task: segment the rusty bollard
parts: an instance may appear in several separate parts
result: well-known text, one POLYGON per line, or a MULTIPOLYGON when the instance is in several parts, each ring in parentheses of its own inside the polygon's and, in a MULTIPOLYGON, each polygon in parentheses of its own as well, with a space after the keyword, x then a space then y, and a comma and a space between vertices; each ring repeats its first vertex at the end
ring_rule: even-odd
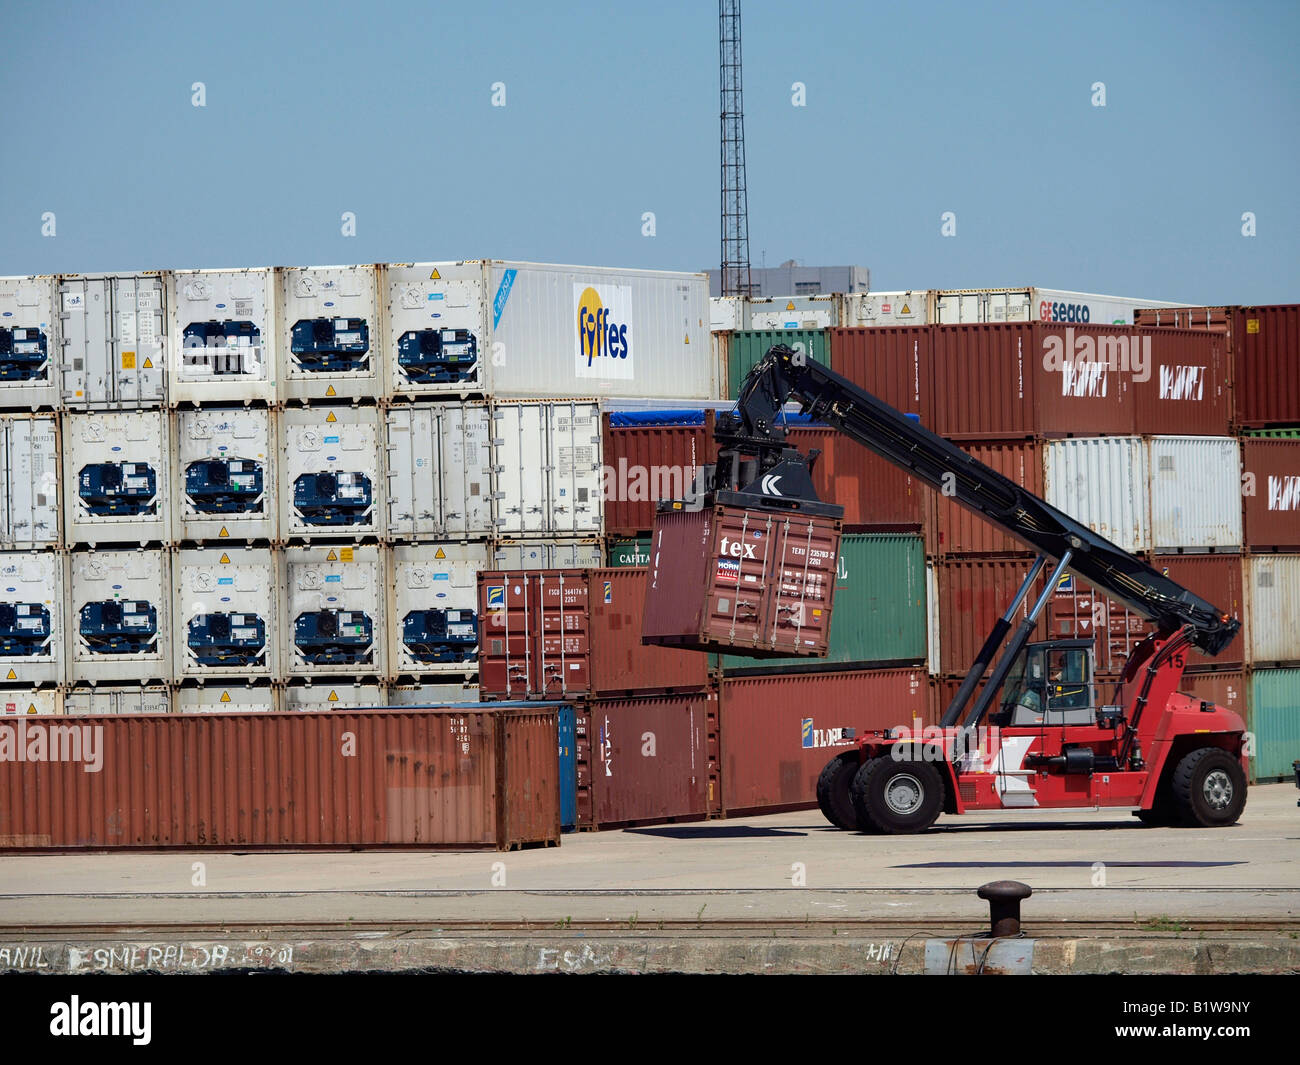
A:
POLYGON ((984 884, 977 891, 978 897, 989 901, 990 909, 991 935, 995 938, 1019 935, 1020 931, 1020 901, 1032 895, 1032 889, 1027 885, 1018 881, 1003 880, 984 884))

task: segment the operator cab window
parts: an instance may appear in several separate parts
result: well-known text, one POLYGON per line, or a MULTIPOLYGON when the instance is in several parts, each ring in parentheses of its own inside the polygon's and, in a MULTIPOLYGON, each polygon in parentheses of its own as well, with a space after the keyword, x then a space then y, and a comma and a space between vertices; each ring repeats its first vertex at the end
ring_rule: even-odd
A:
POLYGON ((1090 656, 1086 648, 1060 648, 1030 647, 1009 674, 1005 685, 1000 717, 1002 722, 1011 726, 1058 725, 1084 725, 1094 723, 1094 703, 1090 656))

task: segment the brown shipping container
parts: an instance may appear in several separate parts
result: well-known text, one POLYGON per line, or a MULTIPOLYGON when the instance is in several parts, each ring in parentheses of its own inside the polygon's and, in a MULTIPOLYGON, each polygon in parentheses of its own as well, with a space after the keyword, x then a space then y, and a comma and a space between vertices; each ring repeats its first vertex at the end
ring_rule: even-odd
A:
MULTIPOLYGON (((961 559, 947 560, 936 564, 940 650, 940 673, 964 675, 974 661, 988 634, 1009 605, 1032 565, 1028 558, 1003 559, 961 559)), ((1042 588, 1039 582, 1016 616, 1016 623, 1024 619, 1034 596, 1042 588)), ((1040 639, 1045 637, 1046 625, 1041 618, 1033 638, 1040 639)))
POLYGON ((855 745, 842 737, 841 730, 849 726, 863 732, 893 727, 931 724, 928 678, 922 669, 899 669, 796 674, 723 679, 721 683, 721 760, 723 805, 728 814, 749 810, 815 806, 816 780, 827 761, 855 745))
POLYGON ((641 629, 644 615, 648 569, 623 567, 589 571, 591 584, 591 691, 603 696, 653 690, 657 693, 704 691, 709 685, 708 654, 698 651, 642 644, 641 629))
POLYGON ((590 689, 590 640, 589 589, 585 570, 534 570, 514 572, 483 571, 478 574, 480 699, 571 698, 585 695, 590 689))
POLYGON ((1245 717, 1249 684, 1247 672, 1241 670, 1228 670, 1224 671, 1185 672, 1179 690, 1194 697, 1233 711, 1245 717))
POLYGON ((1103 595, 1098 595, 1094 588, 1072 575, 1067 574, 1049 600, 1047 610, 1047 631, 1042 638, 1057 639, 1094 638, 1095 669, 1098 674, 1117 674, 1123 671, 1129 655, 1152 630, 1152 626, 1140 615, 1103 595))
POLYGON ((1041 353, 1035 345, 1034 325, 1028 323, 970 324, 931 327, 934 375, 933 402, 933 431, 952 440, 1033 437, 1037 427, 1034 408, 1036 368, 1041 365, 1041 353))
POLYGON ((1233 351, 1234 394, 1236 421, 1239 426, 1247 428, 1283 427, 1300 425, 1300 304, 1233 308, 1230 341, 1233 351))
POLYGON ((607 535, 633 538, 653 528, 656 500, 681 498, 690 490, 697 472, 702 465, 716 461, 717 448, 713 436, 713 411, 705 411, 704 424, 691 426, 612 426, 609 413, 603 416, 604 458, 606 468, 605 523, 607 535))
POLYGON ((901 412, 919 415, 922 425, 930 426, 933 412, 933 372, 932 333, 928 326, 870 327, 837 328, 830 330, 831 369, 901 412))
POLYGON ((71 733, 51 734, 49 728, 91 730, 100 761, 94 772, 82 747, 82 760, 0 761, 0 849, 131 848, 250 848, 392 846, 509 847, 526 843, 559 843, 560 830, 557 714, 554 708, 467 711, 462 708, 305 713, 104 716, 60 724, 22 720, 0 725, 0 742, 19 743, 31 751, 38 727, 67 754, 71 733))
POLYGON ((1132 385, 1133 356, 1129 351, 1139 340, 1136 331, 1122 326, 1075 326, 1035 323, 1033 340, 1036 408, 1034 414, 1036 432, 1045 437, 1060 437, 1076 435, 1125 435, 1135 433, 1135 401, 1132 385))
POLYGON ((1222 668, 1241 665, 1246 661, 1246 642, 1243 635, 1245 618, 1243 557, 1239 555, 1188 555, 1157 555, 1151 564, 1155 569, 1231 616, 1243 621, 1243 629, 1223 651, 1212 658, 1193 648, 1188 661, 1189 667, 1222 668))
POLYGON ((1242 488, 1253 488, 1253 494, 1243 494, 1245 543, 1250 550, 1259 551, 1282 549, 1294 550, 1300 548, 1300 438, 1292 439, 1242 438, 1243 473, 1248 476, 1242 488))
MULTIPOLYGON (((937 531, 936 553, 944 555, 996 555, 1028 551, 1025 545, 941 493, 932 490, 927 492, 931 508, 936 514, 934 525, 937 531)), ((960 446, 976 459, 1038 496, 1044 495, 1042 445, 1032 440, 1009 441, 963 441, 960 446)))
POLYGON ((1131 331, 1142 344, 1142 370, 1129 376, 1136 414, 1134 432, 1140 435, 1183 435, 1226 436, 1231 433, 1232 398, 1231 387, 1231 361, 1224 336, 1217 332, 1150 327, 1131 331))
POLYGON ((486 701, 526 698, 577 698, 592 694, 623 694, 647 690, 658 692, 699 691, 708 687, 708 658, 702 653, 641 643, 647 569, 630 567, 592 570, 549 570, 505 573, 485 572, 480 575, 480 698, 486 701))
POLYGON ((637 823, 703 819, 719 807, 717 759, 718 705, 715 692, 593 701, 578 710, 579 730, 587 739, 579 745, 579 790, 586 784, 590 794, 590 824, 596 827, 637 823))
POLYGON ((643 642, 701 650, 728 650, 756 657, 808 656, 823 657, 827 654, 840 534, 839 519, 766 509, 717 506, 657 513, 650 548, 651 561, 643 630, 643 642))
POLYGON ((924 499, 929 489, 919 480, 833 428, 825 427, 792 427, 787 434, 787 442, 806 455, 812 447, 823 451, 814 464, 812 480, 819 499, 844 507, 843 530, 850 531, 869 527, 878 528, 909 529, 922 527, 924 513, 924 499))

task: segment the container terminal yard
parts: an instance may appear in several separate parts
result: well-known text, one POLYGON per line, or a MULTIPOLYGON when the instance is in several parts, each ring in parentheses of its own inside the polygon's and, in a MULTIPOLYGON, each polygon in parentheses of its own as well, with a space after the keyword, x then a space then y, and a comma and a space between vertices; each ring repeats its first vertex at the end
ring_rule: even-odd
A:
MULTIPOLYGON (((1000 974, 1210 976, 1300 972, 1300 881, 1295 866, 1300 765, 1300 277, 1245 265, 1134 270, 1105 275, 1035 250, 956 270, 939 251, 890 258, 856 229, 872 267, 760 266, 748 236, 776 223, 747 194, 769 178, 770 154, 746 167, 739 0, 725 0, 691 32, 718 33, 722 180, 718 269, 701 270, 692 244, 650 260, 592 236, 544 262, 488 224, 470 247, 431 240, 348 243, 295 243, 293 226, 222 256, 185 243, 152 262, 120 239, 91 255, 69 239, 53 260, 16 243, 0 279, 0 973, 1000 974)), ((936 208, 942 245, 959 223, 936 208)), ((746 28, 773 18, 746 4, 746 28)), ((1098 81, 1088 111, 1107 107, 1098 81)))

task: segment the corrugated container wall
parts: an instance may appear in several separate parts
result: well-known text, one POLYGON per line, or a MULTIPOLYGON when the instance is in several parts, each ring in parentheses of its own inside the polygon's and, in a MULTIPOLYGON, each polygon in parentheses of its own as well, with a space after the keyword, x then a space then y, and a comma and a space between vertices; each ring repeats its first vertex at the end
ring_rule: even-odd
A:
POLYGON ((278 538, 280 485, 276 431, 279 421, 266 409, 204 408, 177 411, 174 416, 173 520, 175 538, 180 541, 229 538, 272 540, 278 538))
POLYGON ((902 413, 918 415, 923 426, 932 427, 934 390, 939 386, 935 379, 933 331, 925 327, 838 328, 830 333, 830 365, 833 370, 902 413))
POLYGON ((1241 426, 1255 428, 1300 424, 1300 304, 1233 308, 1230 340, 1234 350, 1234 387, 1237 423, 1241 426))
POLYGON ((1142 328, 1135 331, 1142 344, 1139 360, 1131 361, 1127 379, 1131 384, 1136 419, 1134 431, 1143 434, 1227 436, 1232 430, 1231 360, 1224 337, 1219 333, 1163 328, 1142 328))
POLYGON ((163 686, 98 686, 94 688, 79 687, 64 694, 64 714, 72 716, 127 715, 159 715, 168 714, 172 711, 170 689, 163 686))
POLYGON ((173 533, 171 518, 171 477, 173 460, 170 419, 165 411, 98 412, 63 415, 62 426, 65 541, 66 545, 104 543, 170 543, 173 533))
POLYGON ((1239 551, 1242 544, 1242 487, 1240 449, 1237 440, 1231 437, 1189 436, 1155 436, 1148 441, 1152 545, 1157 552, 1177 549, 1239 551))
POLYGON ((601 826, 642 822, 704 819, 718 802, 717 766, 711 754, 717 731, 717 694, 703 693, 595 701, 579 709, 576 724, 579 821, 601 826))
POLYGON ((493 391, 500 396, 652 396, 679 399, 713 399, 720 385, 713 378, 709 341, 710 312, 707 275, 495 261, 488 263, 487 303, 492 325, 493 391))
POLYGON ((1044 496, 1049 503, 1129 552, 1149 551, 1151 547, 1146 445, 1137 437, 1102 437, 1049 441, 1044 446, 1044 496))
POLYGON ((604 564, 601 541, 594 539, 566 540, 557 539, 520 541, 500 540, 494 542, 489 550, 493 568, 500 570, 573 569, 598 567, 604 564))
POLYGON ((1293 549, 1300 548, 1300 439, 1263 439, 1243 438, 1241 442, 1243 467, 1244 540, 1248 548, 1254 550, 1293 549))
POLYGON ((8 549, 38 549, 58 546, 62 539, 60 482, 62 477, 58 419, 51 415, 14 415, 0 415, 0 483, 3 487, 3 496, 0 500, 0 547, 8 549))
POLYGON ((787 429, 787 445, 798 448, 806 457, 814 447, 822 452, 812 467, 812 480, 818 499, 844 507, 843 525, 846 530, 871 526, 899 528, 920 528, 924 523, 926 485, 908 472, 887 461, 849 437, 828 426, 795 425, 787 429))
POLYGON ((60 404, 60 389, 57 368, 60 362, 56 278, 43 276, 0 277, 0 342, 5 352, 3 359, 4 379, 0 381, 0 407, 19 409, 57 408, 60 404))
POLYGON ((1032 437, 1036 430, 1034 381, 1041 353, 1036 349, 1033 326, 1027 324, 1012 326, 990 325, 954 325, 931 328, 934 414, 927 426, 940 435, 953 440, 1032 437))
POLYGON ((1239 555, 1186 554, 1182 555, 1161 555, 1152 561, 1153 568, 1204 599, 1222 612, 1242 621, 1243 628, 1227 647, 1214 657, 1207 657, 1194 648, 1190 651, 1189 666, 1193 668, 1220 668, 1243 664, 1246 660, 1247 636, 1247 604, 1245 590, 1244 559, 1239 555))
POLYGON ((721 721, 720 743, 724 809, 729 814, 745 810, 812 806, 816 800, 816 779, 828 761, 856 745, 843 737, 843 728, 855 728, 859 737, 873 730, 930 723, 927 675, 923 670, 875 670, 862 672, 837 672, 723 679, 720 691, 721 721))
POLYGON ((1123 671, 1130 654, 1153 629, 1141 615, 1130 610, 1124 605, 1097 593, 1096 589, 1069 573, 1060 580, 1049 601, 1044 615, 1048 637, 1069 639, 1090 638, 1094 640, 1095 667, 1098 674, 1117 674, 1123 671))
POLYGON ((280 576, 275 555, 268 549, 213 548, 178 551, 172 561, 175 630, 175 677, 184 678, 256 677, 277 680, 283 675, 278 635, 283 624, 279 614, 280 576))
POLYGON ((277 710, 277 689, 268 685, 248 686, 223 686, 219 684, 210 684, 205 686, 176 688, 174 699, 174 713, 269 713, 277 710))
POLYGON ((68 667, 68 680, 73 683, 169 682, 172 678, 171 561, 169 553, 160 549, 77 552, 70 556, 68 588, 68 627, 76 630, 68 667))
POLYGON ((764 356, 773 345, 783 345, 805 353, 808 358, 827 366, 832 365, 827 333, 820 329, 776 329, 738 331, 728 337, 727 358, 727 389, 726 398, 735 399, 747 374, 764 356))
POLYGON ((650 559, 650 537, 647 536, 635 539, 611 539, 607 542, 605 564, 610 567, 648 567, 650 559))
POLYGON ((306 401, 318 399, 378 400, 384 393, 380 280, 382 267, 362 265, 284 269, 279 272, 279 398, 283 401, 306 401))
MULTIPOLYGON (((940 671, 945 674, 964 674, 975 660, 986 636, 1009 605, 1032 565, 1029 559, 965 559, 944 561, 936 566, 940 631, 940 671)), ((1027 601, 1016 614, 1013 622, 1018 624, 1028 613, 1027 601)), ((1041 618, 1034 638, 1041 638, 1046 626, 1041 618)), ((1041 590, 1041 584, 1036 584, 1030 598, 1041 590)))
POLYGON ((522 537, 599 536, 602 532, 603 512, 601 414, 597 403, 574 401, 503 402, 492 407, 497 534, 506 538, 522 537))
MULTIPOLYGON (((474 711, 459 708, 439 712, 384 710, 338 714, 181 714, 103 719, 102 765, 93 773, 83 761, 0 763, 0 836, 23 849, 71 848, 248 847, 396 845, 505 847, 527 842, 559 841, 559 793, 555 710, 474 711), (341 735, 353 736, 355 756, 339 757, 341 735)), ((25 727, 23 718, 0 728, 25 727)))
POLYGON ((905 291, 854 293, 841 296, 841 311, 839 325, 845 327, 911 326, 928 324, 929 318, 929 294, 926 289, 905 291))
POLYGON ((656 502, 661 499, 682 499, 689 492, 702 465, 716 461, 717 447, 713 439, 711 410, 653 413, 613 412, 602 414, 604 445, 602 476, 606 535, 631 538, 652 529, 656 502))
POLYGON ((202 404, 257 401, 273 404, 277 398, 277 289, 273 267, 235 270, 183 270, 167 274, 170 321, 168 333, 170 376, 167 400, 173 404, 202 404))
POLYGON ((1300 573, 1300 555, 1279 555, 1254 556, 1247 560, 1247 588, 1246 597, 1251 660, 1257 668, 1264 665, 1300 662, 1300 573))
POLYGON ((61 392, 64 405, 70 409, 160 407, 166 399, 169 320, 166 279, 161 273, 152 272, 133 275, 62 275, 59 280, 61 315, 61 392))
POLYGON ((393 540, 452 539, 486 539, 493 532, 492 420, 486 403, 446 403, 431 405, 399 404, 385 411, 384 420, 387 461, 387 535, 393 540))
POLYGON ((1295 780, 1293 763, 1300 760, 1300 669, 1256 669, 1252 675, 1249 719, 1249 726, 1255 737, 1255 750, 1251 767, 1259 780, 1295 780))
POLYGON ((1232 711, 1247 718, 1247 697, 1249 690, 1249 674, 1243 670, 1208 672, 1185 672, 1180 690, 1194 697, 1232 711))
POLYGON ((65 623, 64 591, 65 587, 64 558, 56 552, 0 552, 0 676, 8 683, 37 686, 64 683, 68 641, 65 623))
MULTIPOLYGON (((387 689, 380 685, 347 683, 346 678, 339 678, 334 684, 327 677, 324 683, 291 683, 280 689, 281 695, 281 709, 286 712, 330 712, 354 709, 379 707, 387 704, 387 689)), ((431 705, 427 700, 420 704, 426 706, 431 705)))
POLYGON ((414 678, 440 674, 465 674, 477 668, 478 627, 477 602, 477 573, 489 567, 488 548, 485 544, 433 544, 417 546, 403 545, 392 547, 389 615, 391 630, 389 676, 414 678))
POLYGON ((280 413, 280 531, 282 538, 308 540, 318 537, 352 537, 377 536, 383 532, 385 513, 380 497, 385 483, 379 410, 372 407, 287 408, 280 413))
POLYGON ((313 678, 325 674, 351 676, 382 675, 387 665, 386 589, 385 552, 374 546, 355 547, 294 547, 285 550, 283 620, 278 631, 283 642, 282 659, 286 675, 313 678))
MULTIPOLYGON (((844 534, 841 539, 835 574, 834 613, 828 654, 817 664, 832 665, 905 662, 920 663, 926 659, 926 588, 924 547, 920 536, 883 534, 844 534)), ((722 657, 722 666, 729 671, 772 672, 789 666, 809 664, 806 658, 755 660, 746 656, 729 655, 722 657)))
MULTIPOLYGON (((1025 545, 942 493, 930 490, 925 493, 930 507, 935 513, 936 542, 939 553, 946 555, 991 555, 1023 552, 1029 550, 1025 545)), ((968 454, 1037 496, 1043 496, 1043 469, 1042 444, 1033 440, 1008 441, 966 441, 960 445, 968 454)))

